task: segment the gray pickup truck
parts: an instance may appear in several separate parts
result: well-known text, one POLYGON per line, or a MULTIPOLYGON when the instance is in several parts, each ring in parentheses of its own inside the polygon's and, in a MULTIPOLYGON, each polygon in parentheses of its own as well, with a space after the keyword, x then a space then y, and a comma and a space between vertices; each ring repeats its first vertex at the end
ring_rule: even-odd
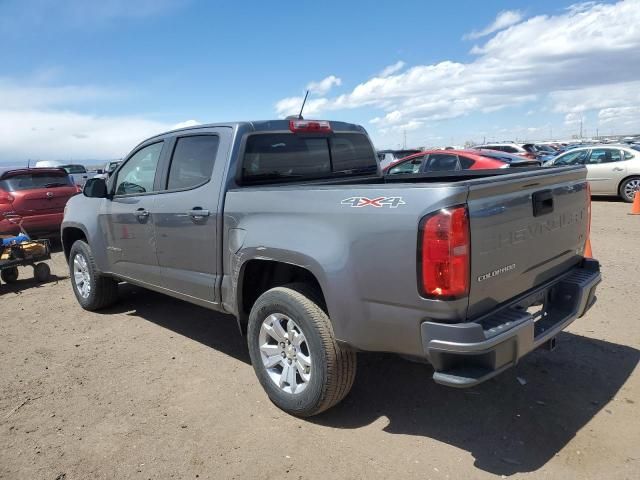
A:
POLYGON ((432 363, 436 383, 465 388, 490 379, 539 346, 553 346, 555 336, 592 306, 600 276, 598 261, 583 257, 590 221, 590 199, 585 167, 484 170, 382 177, 371 141, 362 127, 341 122, 280 120, 205 125, 156 135, 137 146, 108 179, 89 179, 83 194, 69 200, 62 225, 62 238, 75 296, 83 308, 94 311, 115 303, 119 281, 129 282, 236 317, 240 330, 247 335, 249 352, 258 379, 274 404, 291 414, 310 417, 334 405, 346 396, 355 380, 357 351, 393 352, 432 363))

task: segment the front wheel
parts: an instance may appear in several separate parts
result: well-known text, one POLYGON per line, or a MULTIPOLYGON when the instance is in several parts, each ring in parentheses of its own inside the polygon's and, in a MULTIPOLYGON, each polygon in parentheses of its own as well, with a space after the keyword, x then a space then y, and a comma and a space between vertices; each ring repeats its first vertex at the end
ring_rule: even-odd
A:
POLYGON ((272 402, 287 413, 301 417, 316 415, 340 402, 352 387, 356 371, 356 353, 336 342, 331 323, 327 315, 313 299, 314 295, 302 285, 294 284, 271 289, 260 296, 251 310, 248 328, 248 347, 255 373, 272 402))
POLYGON ((72 245, 69 257, 69 267, 72 286, 75 295, 80 305, 86 310, 93 311, 108 307, 114 303, 117 299, 117 283, 114 279, 102 275, 97 268, 89 245, 85 241, 78 240, 72 245))
POLYGON ((623 182, 620 187, 620 195, 622 199, 626 202, 630 203, 634 201, 635 196, 636 192, 640 191, 640 177, 631 177, 623 182))

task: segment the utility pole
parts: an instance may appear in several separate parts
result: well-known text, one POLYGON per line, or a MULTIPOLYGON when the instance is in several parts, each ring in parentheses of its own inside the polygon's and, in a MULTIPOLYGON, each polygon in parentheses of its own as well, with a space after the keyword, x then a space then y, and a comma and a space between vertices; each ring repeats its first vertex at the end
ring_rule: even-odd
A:
POLYGON ((581 115, 580 124, 580 134, 579 136, 581 140, 583 137, 583 118, 581 115))
POLYGON ((403 148, 404 149, 406 150, 407 146, 406 137, 406 129, 404 129, 403 132, 404 139, 403 148))

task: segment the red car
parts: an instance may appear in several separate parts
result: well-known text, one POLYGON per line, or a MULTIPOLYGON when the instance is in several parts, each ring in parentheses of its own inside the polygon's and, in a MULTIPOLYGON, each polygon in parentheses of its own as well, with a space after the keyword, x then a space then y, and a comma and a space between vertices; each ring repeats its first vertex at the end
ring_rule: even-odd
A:
POLYGON ((34 168, 9 170, 0 174, 0 234, 16 234, 20 231, 18 225, 6 218, 7 214, 22 217, 22 226, 30 236, 58 233, 62 221, 64 208, 69 198, 79 193, 81 189, 75 185, 72 179, 65 170, 58 168, 34 168))
POLYGON ((496 169, 509 167, 509 163, 483 156, 477 153, 463 150, 430 150, 417 153, 401 159, 391 164, 384 169, 383 172, 390 175, 397 174, 418 173, 443 172, 465 170, 496 169))

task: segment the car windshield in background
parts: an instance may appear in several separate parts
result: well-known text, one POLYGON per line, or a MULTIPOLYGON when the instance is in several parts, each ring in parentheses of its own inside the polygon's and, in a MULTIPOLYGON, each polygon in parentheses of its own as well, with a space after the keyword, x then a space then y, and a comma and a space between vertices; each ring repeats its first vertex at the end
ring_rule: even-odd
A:
POLYGON ((60 168, 63 168, 67 173, 72 174, 78 174, 87 173, 87 171, 85 167, 81 165, 65 165, 60 168))
POLYGON ((366 136, 361 134, 336 134, 329 137, 308 137, 282 133, 275 134, 255 134, 248 137, 242 167, 242 180, 246 183, 275 180, 324 178, 339 174, 375 173, 377 169, 376 156, 370 143, 366 136))
POLYGON ((0 180, 0 189, 11 192, 41 188, 50 188, 74 185, 68 175, 49 173, 23 173, 0 180))

